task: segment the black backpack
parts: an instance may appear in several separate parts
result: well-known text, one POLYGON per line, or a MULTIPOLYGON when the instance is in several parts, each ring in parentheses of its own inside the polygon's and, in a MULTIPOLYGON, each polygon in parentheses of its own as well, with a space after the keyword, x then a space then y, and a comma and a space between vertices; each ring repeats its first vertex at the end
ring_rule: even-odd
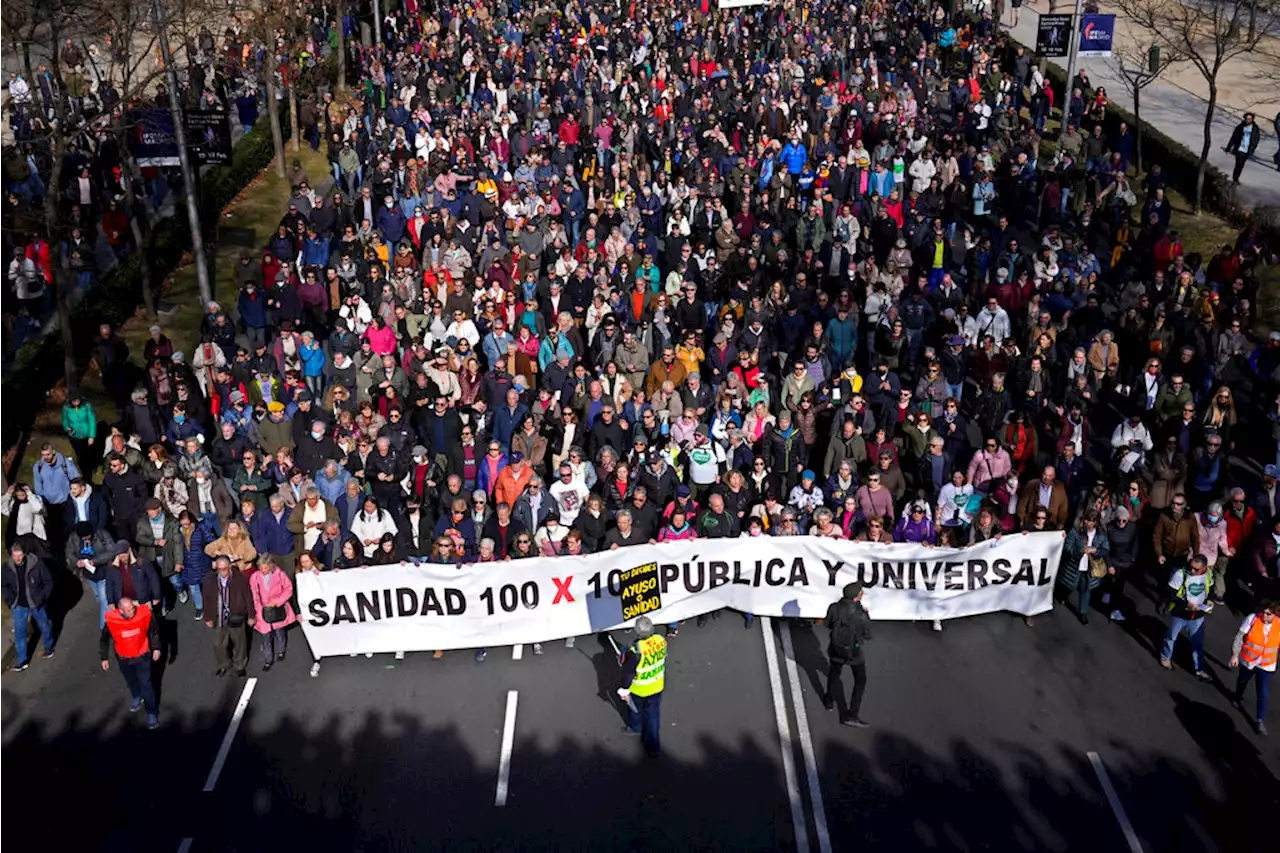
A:
POLYGON ((846 658, 852 658, 860 645, 856 621, 852 606, 843 606, 838 609, 838 618, 834 621, 831 629, 830 642, 832 651, 839 656, 846 658))

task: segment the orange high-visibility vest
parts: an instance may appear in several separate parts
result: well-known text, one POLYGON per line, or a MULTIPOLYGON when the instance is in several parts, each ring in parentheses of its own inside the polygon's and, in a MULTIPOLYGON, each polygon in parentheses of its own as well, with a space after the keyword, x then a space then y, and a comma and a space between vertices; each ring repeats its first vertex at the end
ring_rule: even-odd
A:
POLYGON ((138 604, 132 618, 128 618, 118 609, 108 610, 105 617, 106 623, 114 642, 117 655, 121 658, 135 658, 143 656, 150 650, 148 636, 152 615, 149 605, 138 604))
POLYGON ((1242 662, 1248 665, 1265 668, 1275 666, 1280 648, 1280 624, 1273 622, 1269 631, 1264 631, 1265 626, 1260 616, 1255 616, 1252 626, 1243 641, 1239 657, 1242 662))

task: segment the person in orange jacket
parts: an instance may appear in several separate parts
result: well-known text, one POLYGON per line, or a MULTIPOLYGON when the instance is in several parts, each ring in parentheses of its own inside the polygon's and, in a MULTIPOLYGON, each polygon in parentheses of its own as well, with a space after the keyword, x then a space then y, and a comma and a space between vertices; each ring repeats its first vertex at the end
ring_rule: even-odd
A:
POLYGON ((151 663, 158 661, 161 653, 158 621, 153 618, 151 607, 147 604, 139 604, 129 597, 122 597, 116 608, 108 610, 100 640, 101 667, 104 672, 109 669, 109 651, 114 642, 118 665, 131 694, 130 712, 136 712, 145 706, 148 730, 158 728, 158 710, 156 697, 151 678, 151 663))

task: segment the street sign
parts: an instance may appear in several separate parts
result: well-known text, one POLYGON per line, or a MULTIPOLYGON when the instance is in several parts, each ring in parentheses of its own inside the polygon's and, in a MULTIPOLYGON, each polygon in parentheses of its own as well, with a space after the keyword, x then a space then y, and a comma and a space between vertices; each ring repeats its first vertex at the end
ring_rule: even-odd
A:
POLYGON ((1115 14, 1110 14, 1082 14, 1079 50, 1079 56, 1094 57, 1108 57, 1112 55, 1112 42, 1115 26, 1115 14))
POLYGON ((197 166, 226 163, 230 161, 232 149, 229 121, 225 110, 187 110, 185 116, 185 126, 188 145, 197 166))
POLYGON ((168 109, 144 108, 130 111, 128 116, 129 134, 129 147, 140 167, 176 166, 180 162, 171 114, 168 109))
POLYGON ((1066 14, 1040 15, 1038 26, 1036 49, 1036 55, 1051 58, 1062 58, 1069 56, 1070 44, 1070 33, 1074 15, 1066 14))

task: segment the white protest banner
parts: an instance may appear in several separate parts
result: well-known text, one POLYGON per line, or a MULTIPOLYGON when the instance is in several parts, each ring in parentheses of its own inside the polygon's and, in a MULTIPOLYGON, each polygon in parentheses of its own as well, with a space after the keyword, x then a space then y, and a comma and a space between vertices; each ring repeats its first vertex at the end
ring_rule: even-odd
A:
POLYGON ((722 10, 762 5, 766 5, 769 0, 718 0, 718 8, 722 10))
POLYGON ((865 586, 865 603, 874 620, 946 619, 1002 611, 1031 616, 1049 610, 1064 538, 1062 533, 1015 534, 966 548, 947 549, 907 544, 882 545, 813 537, 720 539, 638 546, 582 557, 559 557, 467 565, 407 564, 299 575, 297 582, 304 632, 315 656, 505 646, 591 634, 626 625, 620 597, 623 573, 656 562, 661 607, 649 616, 658 624, 683 620, 724 608, 770 616, 821 618, 846 584, 859 579, 865 586))

